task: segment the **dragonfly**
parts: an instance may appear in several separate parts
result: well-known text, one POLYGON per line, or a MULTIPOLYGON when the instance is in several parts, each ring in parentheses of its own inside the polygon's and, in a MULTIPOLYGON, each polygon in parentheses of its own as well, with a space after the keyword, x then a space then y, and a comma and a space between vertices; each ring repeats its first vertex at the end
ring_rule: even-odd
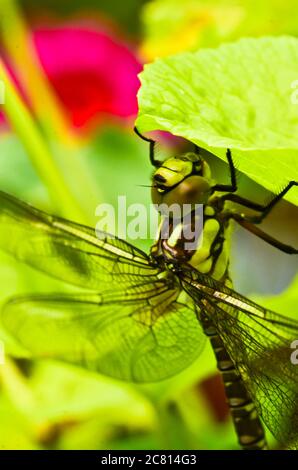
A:
POLYGON ((297 254, 297 249, 285 244, 262 232, 258 225, 297 182, 291 182, 265 206, 237 195, 237 179, 231 151, 226 150, 231 180, 229 184, 221 184, 213 180, 210 167, 203 157, 200 148, 170 157, 163 162, 155 159, 155 141, 144 136, 136 129, 137 134, 149 143, 150 160, 155 169, 152 178, 152 198, 154 202, 202 204, 204 216, 203 241, 191 249, 185 249, 184 223, 192 224, 196 213, 191 211, 187 221, 175 226, 171 217, 162 216, 159 233, 149 255, 127 242, 105 232, 46 213, 4 192, 0 192, 0 247, 22 262, 80 289, 74 292, 17 296, 7 301, 1 312, 1 325, 35 358, 50 358, 70 363, 120 379, 139 383, 160 381, 177 374, 189 366, 197 359, 204 347, 206 338, 210 339, 224 384, 228 403, 241 449, 262 450, 267 448, 263 422, 283 446, 289 448, 298 448, 298 367, 290 362, 292 342, 298 338, 298 322, 269 310, 233 290, 229 274, 229 229, 234 221, 286 253, 297 254), (255 216, 248 215, 230 208, 233 201, 257 212, 255 216), (166 223, 169 230, 168 238, 160 236, 166 223))

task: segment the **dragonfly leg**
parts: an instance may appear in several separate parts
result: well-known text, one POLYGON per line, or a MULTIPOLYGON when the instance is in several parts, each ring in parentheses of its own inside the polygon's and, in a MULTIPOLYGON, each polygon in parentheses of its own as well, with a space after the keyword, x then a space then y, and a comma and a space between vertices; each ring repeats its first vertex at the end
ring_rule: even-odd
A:
POLYGON ((279 193, 267 204, 260 204, 235 194, 229 194, 225 195, 220 198, 221 201, 226 201, 228 200, 239 204, 246 207, 260 212, 260 214, 256 216, 245 216, 245 220, 246 220, 252 223, 257 224, 261 223, 276 205, 286 194, 293 186, 298 186, 298 181, 290 181, 286 187, 279 193))
POLYGON ((293 186, 298 186, 297 181, 292 181, 266 205, 262 205, 233 194, 222 196, 221 201, 225 200, 229 200, 260 212, 260 214, 255 216, 248 216, 248 215, 230 212, 227 215, 227 219, 231 218, 252 233, 265 241, 269 244, 288 254, 298 254, 298 250, 290 245, 281 242, 263 231, 258 227, 256 225, 261 223, 276 205, 293 186))
POLYGON ((152 139, 148 138, 144 136, 138 131, 137 127, 134 127, 134 132, 143 140, 149 143, 149 156, 151 165, 158 168, 159 167, 161 166, 162 162, 159 162, 161 161, 155 159, 155 148, 156 142, 152 139))
POLYGON ((237 184, 236 171, 232 157, 231 149, 227 149, 226 154, 226 156, 228 161, 230 173, 231 184, 227 185, 221 184, 217 184, 212 187, 213 191, 232 192, 236 192, 237 190, 237 184))
POLYGON ((297 249, 278 240, 263 231, 257 226, 252 222, 246 219, 246 217, 239 214, 230 214, 230 218, 234 219, 238 223, 243 227, 269 244, 275 247, 281 251, 288 254, 298 254, 298 249, 297 249))

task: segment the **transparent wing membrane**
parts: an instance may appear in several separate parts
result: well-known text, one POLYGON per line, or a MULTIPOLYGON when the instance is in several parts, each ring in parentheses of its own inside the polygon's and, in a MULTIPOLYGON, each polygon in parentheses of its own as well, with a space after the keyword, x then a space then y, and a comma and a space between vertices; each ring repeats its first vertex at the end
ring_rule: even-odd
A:
POLYGON ((152 266, 148 256, 130 244, 101 232, 96 234, 91 228, 49 215, 30 206, 0 191, 0 246, 18 259, 63 281, 95 291, 96 294, 35 296, 15 298, 7 303, 1 315, 3 326, 35 357, 45 357, 63 360, 118 378, 140 382, 157 381, 173 375, 187 367, 199 355, 204 343, 204 337, 194 308, 178 302, 179 289, 170 274, 159 280, 158 275, 163 271, 152 266))
POLYGON ((140 382, 158 381, 176 374, 192 363, 199 355, 204 344, 204 337, 198 316, 202 312, 212 321, 265 423, 278 440, 289 448, 298 448, 298 366, 291 363, 291 343, 298 338, 298 322, 279 315, 260 306, 211 278, 186 265, 169 266, 168 270, 154 265, 149 256, 127 243, 104 233, 96 234, 91 228, 46 214, 0 191, 0 247, 22 261, 57 278, 85 289, 85 294, 20 297, 7 302, 1 314, 3 326, 36 358, 53 358, 76 364, 118 378, 140 382))
POLYGON ((165 284, 157 282, 142 289, 131 288, 128 296, 121 292, 110 292, 95 296, 36 296, 29 298, 17 298, 7 303, 2 313, 2 323, 35 358, 52 358, 70 362, 113 377, 138 382, 149 382, 161 380, 176 374, 192 363, 199 355, 205 342, 205 338, 195 311, 192 307, 176 301, 178 290, 169 290, 165 284))
POLYGON ((185 289, 195 302, 213 322, 230 356, 241 375, 261 417, 274 436, 288 448, 298 449, 298 366, 291 363, 291 343, 298 338, 298 321, 289 319, 264 308, 210 278, 195 271, 185 272, 181 276, 182 283, 185 289))
POLYGON ((125 242, 102 232, 98 232, 96 237, 94 230, 89 227, 74 223, 67 220, 49 215, 32 207, 5 193, 0 192, 0 247, 18 259, 34 267, 68 283, 90 289, 99 290, 104 284, 109 285, 130 284, 142 278, 146 281, 155 280, 159 270, 150 266, 148 256, 140 250, 125 242))

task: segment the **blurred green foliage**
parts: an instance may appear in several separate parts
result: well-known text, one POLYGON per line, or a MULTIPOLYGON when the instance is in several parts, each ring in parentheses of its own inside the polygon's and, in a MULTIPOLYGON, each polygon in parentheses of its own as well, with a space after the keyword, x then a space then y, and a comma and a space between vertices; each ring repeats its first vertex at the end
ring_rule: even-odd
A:
POLYGON ((254 36, 290 34, 297 35, 298 31, 298 14, 296 0, 265 0, 261 1, 255 0, 186 0, 182 2, 178 0, 152 0, 143 9, 143 18, 145 34, 145 39, 142 49, 146 57, 150 59, 175 53, 186 50, 194 50, 200 47, 214 47, 223 42, 234 40, 244 36, 254 36))
POLYGON ((83 3, 82 0, 66 0, 62 1, 56 0, 45 0, 41 3, 34 0, 21 0, 20 2, 25 13, 29 16, 37 17, 39 14, 53 16, 57 15, 62 18, 66 19, 70 17, 75 17, 79 18, 82 13, 88 17, 90 12, 101 15, 114 20, 117 25, 131 35, 140 34, 141 30, 141 25, 140 14, 143 6, 147 0, 127 0, 124 2, 117 0, 85 0, 83 3))

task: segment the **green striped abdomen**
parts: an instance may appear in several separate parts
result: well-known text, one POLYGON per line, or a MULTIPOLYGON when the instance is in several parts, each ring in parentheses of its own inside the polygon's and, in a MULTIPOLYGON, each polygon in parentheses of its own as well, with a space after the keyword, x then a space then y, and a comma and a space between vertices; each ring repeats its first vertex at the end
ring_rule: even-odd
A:
POLYGON ((209 318, 201 311, 200 320, 205 334, 209 337, 217 362, 217 367, 222 376, 225 388, 225 392, 239 443, 243 450, 265 450, 268 448, 262 423, 260 420, 254 404, 248 393, 244 383, 239 373, 236 369, 221 339, 209 318))

